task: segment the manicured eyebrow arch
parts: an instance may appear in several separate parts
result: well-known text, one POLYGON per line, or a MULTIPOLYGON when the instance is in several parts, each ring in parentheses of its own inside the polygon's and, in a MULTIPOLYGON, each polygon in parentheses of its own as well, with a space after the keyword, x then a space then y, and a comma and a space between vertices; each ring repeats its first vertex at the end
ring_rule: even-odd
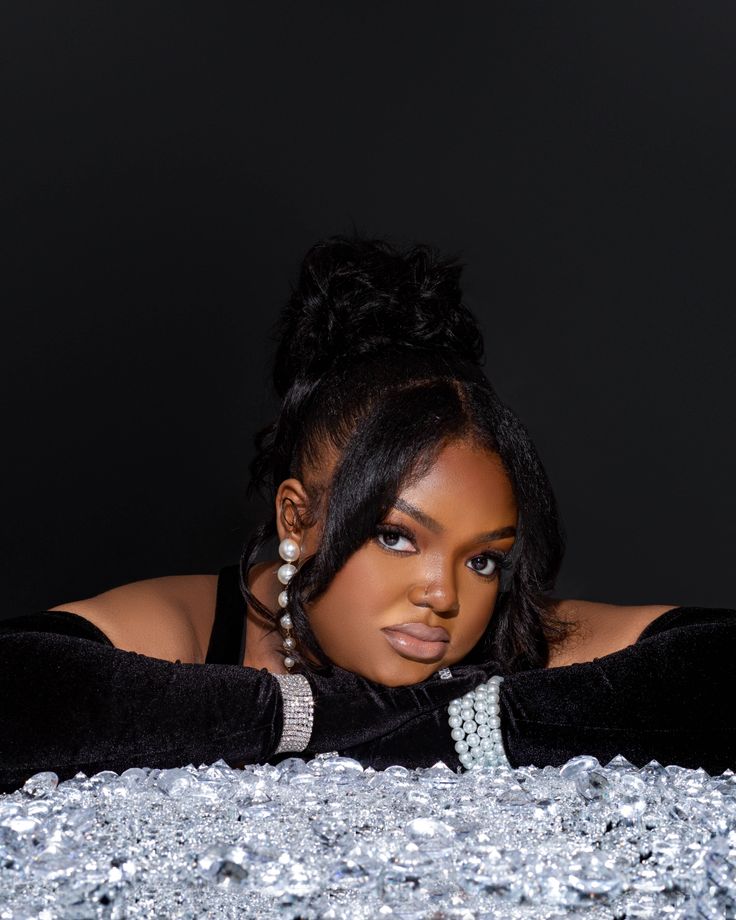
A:
MULTIPOLYGON (((402 499, 398 498, 394 503, 394 507, 398 510, 408 515, 428 529, 436 533, 441 533, 445 532, 445 528, 440 523, 417 507, 402 499)), ((473 542, 483 542, 496 540, 516 535, 516 527, 509 525, 499 529, 479 534, 473 542)))

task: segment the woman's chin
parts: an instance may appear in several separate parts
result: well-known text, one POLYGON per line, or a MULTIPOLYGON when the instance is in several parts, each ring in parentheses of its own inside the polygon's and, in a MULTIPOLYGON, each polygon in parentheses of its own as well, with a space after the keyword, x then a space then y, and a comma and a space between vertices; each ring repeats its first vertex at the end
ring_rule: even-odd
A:
POLYGON ((373 667, 367 668, 363 666, 351 669, 363 677, 376 683, 391 687, 406 686, 422 682, 430 677, 444 666, 442 663, 436 663, 416 662, 408 660, 400 660, 399 662, 383 663, 373 667))

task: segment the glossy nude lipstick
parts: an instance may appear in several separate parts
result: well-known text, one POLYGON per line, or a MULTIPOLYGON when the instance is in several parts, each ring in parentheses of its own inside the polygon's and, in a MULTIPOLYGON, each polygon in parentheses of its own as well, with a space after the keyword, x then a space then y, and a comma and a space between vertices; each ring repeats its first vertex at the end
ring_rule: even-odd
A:
POLYGON ((402 656, 413 660, 430 662, 440 660, 446 653, 450 638, 448 633, 443 627, 431 627, 424 624, 414 622, 385 627, 382 631, 390 645, 402 656))

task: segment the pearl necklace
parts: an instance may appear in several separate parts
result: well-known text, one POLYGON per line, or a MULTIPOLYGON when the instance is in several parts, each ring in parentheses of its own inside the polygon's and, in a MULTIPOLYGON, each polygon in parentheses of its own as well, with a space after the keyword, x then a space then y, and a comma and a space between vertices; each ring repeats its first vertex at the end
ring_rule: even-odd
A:
POLYGON ((499 698, 499 688, 504 679, 502 675, 494 675, 489 680, 463 696, 451 702, 448 707, 449 723, 452 738, 462 766, 467 770, 483 766, 510 766, 504 750, 501 729, 499 698))

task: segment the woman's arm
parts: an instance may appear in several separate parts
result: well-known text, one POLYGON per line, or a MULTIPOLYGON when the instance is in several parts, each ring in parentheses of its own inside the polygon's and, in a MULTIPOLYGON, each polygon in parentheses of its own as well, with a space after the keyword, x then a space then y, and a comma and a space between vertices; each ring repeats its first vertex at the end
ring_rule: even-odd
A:
MULTIPOLYGON (((13 791, 35 772, 54 771, 64 780, 81 770, 89 774, 105 769, 120 772, 135 765, 161 768, 212 762, 221 758, 232 765, 267 761, 275 755, 284 727, 284 701, 278 679, 267 671, 222 664, 178 664, 112 647, 94 625, 71 613, 31 614, 0 624, 0 792, 13 791)), ((475 687, 489 675, 482 668, 470 666, 458 669, 452 681, 435 677, 411 687, 388 688, 339 669, 308 677, 315 701, 310 751, 336 750, 395 730, 418 713, 444 709, 453 697, 475 687)), ((292 711, 290 699, 286 700, 287 713, 292 711)))
POLYGON ((119 772, 133 766, 169 767, 212 762, 222 757, 228 762, 263 762, 273 754, 282 729, 282 698, 276 678, 267 672, 230 665, 175 664, 73 636, 42 632, 18 632, 0 635, 0 791, 9 791, 37 771, 52 770, 65 780, 80 770, 90 774, 107 768, 119 772))
MULTIPOLYGON (((736 769, 736 720, 734 664, 736 660, 736 609, 678 608, 653 623, 649 635, 633 645, 587 663, 508 674, 500 690, 501 726, 506 753, 512 766, 526 764, 559 766, 575 755, 592 754, 605 763, 619 753, 640 767, 654 758, 664 765, 672 764, 719 773, 729 768, 736 769)), ((459 763, 444 710, 428 714, 420 712, 391 735, 340 751, 378 769, 397 763, 410 767, 430 766, 440 760, 457 769, 459 763)))

